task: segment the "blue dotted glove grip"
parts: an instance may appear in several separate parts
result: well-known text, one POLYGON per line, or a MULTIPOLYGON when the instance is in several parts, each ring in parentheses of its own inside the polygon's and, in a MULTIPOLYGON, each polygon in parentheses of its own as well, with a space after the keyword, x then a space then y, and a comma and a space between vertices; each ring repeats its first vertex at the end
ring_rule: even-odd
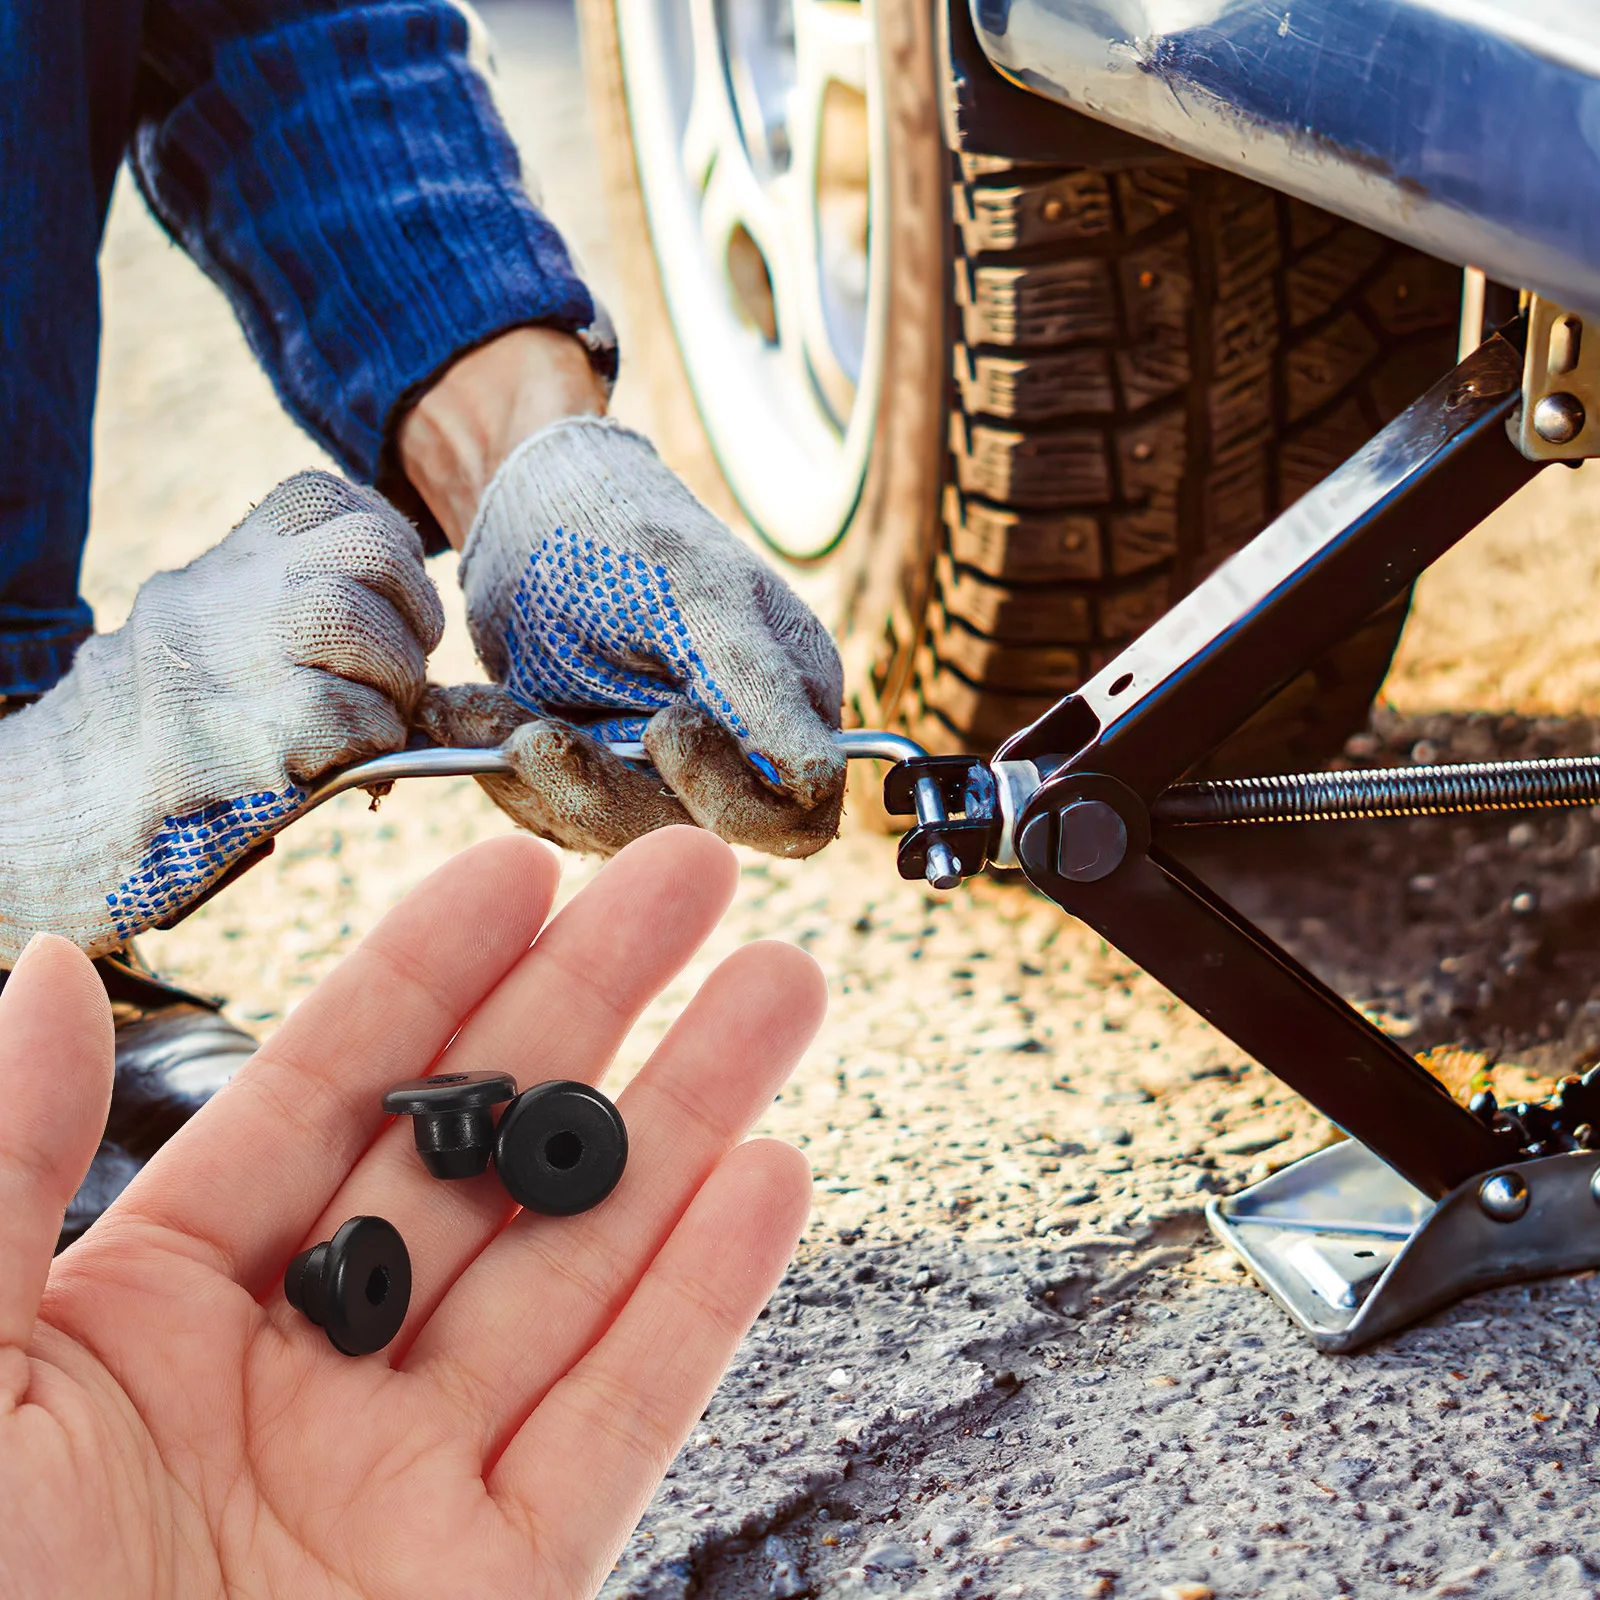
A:
MULTIPOLYGON (((508 664, 506 688, 518 701, 542 714, 567 714, 581 706, 636 714, 585 725, 585 730, 602 739, 636 739, 651 714, 685 698, 742 740, 750 731, 699 655, 664 566, 590 540, 575 540, 559 527, 536 546, 514 594, 505 636, 508 664), (660 662, 664 677, 623 665, 617 658, 647 656, 660 662)), ((778 778, 771 761, 751 756, 752 762, 772 782, 778 778)))
POLYGON ((268 791, 212 803, 187 815, 165 818, 131 875, 106 897, 118 935, 125 939, 178 911, 297 812, 308 797, 308 791, 293 783, 280 792, 268 791))

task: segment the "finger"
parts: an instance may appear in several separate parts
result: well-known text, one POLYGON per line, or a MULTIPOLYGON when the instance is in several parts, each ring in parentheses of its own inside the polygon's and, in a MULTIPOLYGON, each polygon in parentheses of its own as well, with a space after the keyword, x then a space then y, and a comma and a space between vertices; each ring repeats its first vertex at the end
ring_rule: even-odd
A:
POLYGON ((694 820, 657 776, 629 766, 593 739, 564 723, 539 718, 517 727, 502 746, 516 768, 516 779, 495 777, 479 779, 486 793, 519 825, 566 848, 609 855, 648 832, 694 820))
POLYGON ((618 1188, 600 1208, 578 1217, 555 1220, 523 1213, 470 1264, 421 1333, 403 1364, 431 1375, 451 1392, 453 1406, 478 1429, 487 1456, 612 1321, 708 1175, 765 1111, 821 1023, 827 992, 816 963, 793 946, 765 943, 744 948, 719 966, 619 1101, 629 1131, 630 1163, 618 1188), (540 1337, 529 1340, 522 1286, 539 1287, 540 1337))
POLYGON ((26 1385, 26 1369, 13 1353, 27 1350, 52 1256, 67 1206, 88 1169, 105 1127, 113 1072, 113 1028, 106 992, 88 959, 65 939, 41 934, 24 951, 0 994, 0 1167, 0 1406, 21 1396, 16 1384, 26 1385))
POLYGON ((298 707, 290 727, 284 729, 284 741, 291 753, 285 762, 287 773, 299 783, 307 786, 329 771, 375 755, 402 748, 407 739, 407 727, 394 703, 381 691, 315 667, 303 667, 296 671, 295 698, 298 707))
MULTIPOLYGON (((152 1160, 122 1198, 123 1225, 160 1227, 217 1256, 219 1267, 260 1297, 388 1119, 381 1107, 381 1093, 393 1081, 425 1073, 463 1022, 528 951, 553 900, 560 869, 552 853, 530 841, 509 836, 477 845, 456 857, 414 889, 295 1011, 258 1053, 152 1160)), ((107 1216, 97 1228, 103 1247, 115 1241, 107 1216)))
POLYGON ((443 747, 492 747, 500 745, 517 727, 538 717, 498 686, 490 684, 443 686, 428 684, 413 714, 413 725, 433 743, 443 747))
MULTIPOLYGON (((799 1151, 774 1141, 757 1141, 732 1152, 708 1180, 606 1335, 553 1389, 519 1430, 488 1476, 490 1492, 535 1534, 535 1545, 560 1576, 563 1593, 595 1593, 682 1443, 701 1414, 739 1344, 783 1274, 806 1218, 810 1193, 809 1169, 799 1151)), ((520 1291, 530 1326, 537 1325, 534 1285, 520 1291)))
MULTIPOLYGON (((533 948, 474 1012, 437 1064, 441 1072, 509 1071, 522 1086, 558 1078, 597 1083, 642 1011, 689 960, 726 911, 737 887, 738 865, 725 845, 698 830, 676 829, 649 836, 622 852, 543 930, 533 948)), ((409 1242, 413 1259, 413 1288, 409 1315, 394 1348, 402 1353, 448 1289, 515 1209, 497 1179, 440 1182, 429 1175, 417 1155, 411 1122, 403 1118, 387 1129, 328 1205, 309 1242, 315 1242, 347 1217, 377 1212, 392 1221, 409 1242)))
POLYGON ((295 664, 326 669, 345 679, 375 688, 408 716, 423 694, 426 677, 426 652, 390 602, 349 577, 308 583, 297 596, 295 615, 288 629, 288 646, 295 664))
POLYGON ((799 858, 815 853, 837 836, 845 791, 846 761, 828 737, 825 763, 820 753, 806 782, 815 799, 810 805, 800 803, 792 789, 780 791, 764 780, 729 734, 694 707, 681 703, 657 714, 645 729, 644 742, 652 761, 694 821, 730 842, 747 845, 774 855, 799 858), (824 782, 823 765, 832 773, 824 782))
POLYGON ((840 722, 844 678, 837 651, 826 630, 778 576, 727 535, 729 558, 717 582, 686 587, 682 610, 695 646, 688 654, 687 697, 731 735, 760 774, 802 808, 813 809, 838 790, 844 763, 832 740, 840 722))
POLYGON ((382 515, 371 513, 342 516, 300 537, 291 571, 293 578, 314 581, 331 578, 352 579, 390 603, 426 653, 436 648, 443 633, 444 619, 440 598, 423 565, 423 548, 417 532, 396 512, 386 506, 382 515))
POLYGON ((392 517, 414 542, 420 557, 421 537, 375 489, 359 485, 334 473, 313 468, 296 474, 276 485, 243 520, 279 537, 306 539, 337 518, 363 514, 387 521, 392 517))

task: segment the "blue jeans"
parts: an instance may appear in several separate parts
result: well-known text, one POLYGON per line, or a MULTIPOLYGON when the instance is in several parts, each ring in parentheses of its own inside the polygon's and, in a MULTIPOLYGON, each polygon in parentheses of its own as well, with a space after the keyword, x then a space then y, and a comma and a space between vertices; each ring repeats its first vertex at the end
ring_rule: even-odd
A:
POLYGON ((7 237, 0 263, 0 694, 35 694, 51 687, 92 627, 91 614, 76 590, 88 516, 90 431, 100 330, 96 254, 129 122, 143 0, 25 0, 0 7, 0 211, 7 237))

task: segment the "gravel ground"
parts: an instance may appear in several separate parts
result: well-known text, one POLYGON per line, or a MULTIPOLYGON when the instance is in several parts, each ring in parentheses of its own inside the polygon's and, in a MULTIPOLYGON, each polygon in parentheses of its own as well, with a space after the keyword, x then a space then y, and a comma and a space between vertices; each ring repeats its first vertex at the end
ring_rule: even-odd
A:
MULTIPOLYGON (((662 1000, 618 1064, 631 1071, 711 961, 752 936, 794 938, 822 962, 835 994, 830 1020, 766 1125, 805 1146, 817 1170, 816 1211, 800 1257, 612 1578, 615 1596, 1071 1596, 1600 1595, 1600 1552, 1592 1507, 1600 1397, 1591 1336, 1600 1288, 1592 1275, 1480 1296, 1359 1357, 1318 1357, 1203 1234, 1204 1198, 1261 1177, 1333 1136, 1317 1116, 1095 936, 1016 886, 984 881, 942 898, 895 877, 892 841, 857 827, 808 864, 748 859, 736 908, 692 971, 662 1000)), ((1507 1092, 1600 1056, 1600 826, 1586 812, 1213 836, 1192 859, 1264 925, 1457 1081, 1488 1071, 1507 1092)), ((107 325, 89 589, 104 627, 119 622, 142 578, 205 549, 277 480, 319 456, 280 414, 219 299, 123 192, 114 207, 105 262, 107 325)), ((1600 749, 1600 676, 1585 597, 1600 592, 1590 521, 1600 483, 1595 469, 1546 476, 1427 576, 1374 732, 1351 748, 1355 762, 1600 749)), ((293 828, 272 858, 173 932, 144 940, 148 956, 178 980, 228 996, 236 1018, 265 1034, 398 895, 462 845, 509 826, 468 781, 401 785, 376 815, 346 796, 293 828)), ((507 115, 546 176, 546 197, 606 291, 609 255, 565 7, 507 2, 485 8, 500 35, 507 115)), ((474 677, 448 558, 435 563, 452 621, 435 675, 474 677)), ((625 379, 618 409, 649 425, 625 379)))

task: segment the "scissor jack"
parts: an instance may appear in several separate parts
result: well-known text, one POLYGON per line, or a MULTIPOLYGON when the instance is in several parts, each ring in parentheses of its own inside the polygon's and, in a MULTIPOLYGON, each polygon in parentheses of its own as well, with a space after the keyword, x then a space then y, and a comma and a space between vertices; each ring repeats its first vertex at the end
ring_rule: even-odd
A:
MULTIPOLYGON (((1544 411, 1559 448, 1526 454, 1525 355, 1531 329, 1542 342, 1562 314, 1535 313, 1491 337, 1374 440, 1225 564, 1090 681, 1004 745, 989 764, 958 757, 913 759, 892 769, 884 787, 889 811, 919 819, 900 845, 900 871, 946 886, 990 863, 1019 867, 1033 885, 1168 987, 1351 1136, 1206 1209, 1210 1226, 1323 1350, 1351 1350, 1463 1294, 1495 1284, 1600 1265, 1600 1071, 1565 1081, 1553 1102, 1502 1108, 1486 1093, 1464 1108, 1401 1047, 1240 914, 1174 854, 1182 828, 1199 824, 1430 814, 1593 802, 1600 797, 1600 761, 1589 758, 1195 783, 1179 783, 1282 686, 1351 634, 1553 458, 1581 457, 1586 412, 1572 393, 1544 411)), ((1544 342, 1528 380, 1549 382, 1544 342)), ((1576 317, 1557 329, 1576 349, 1576 317)))

